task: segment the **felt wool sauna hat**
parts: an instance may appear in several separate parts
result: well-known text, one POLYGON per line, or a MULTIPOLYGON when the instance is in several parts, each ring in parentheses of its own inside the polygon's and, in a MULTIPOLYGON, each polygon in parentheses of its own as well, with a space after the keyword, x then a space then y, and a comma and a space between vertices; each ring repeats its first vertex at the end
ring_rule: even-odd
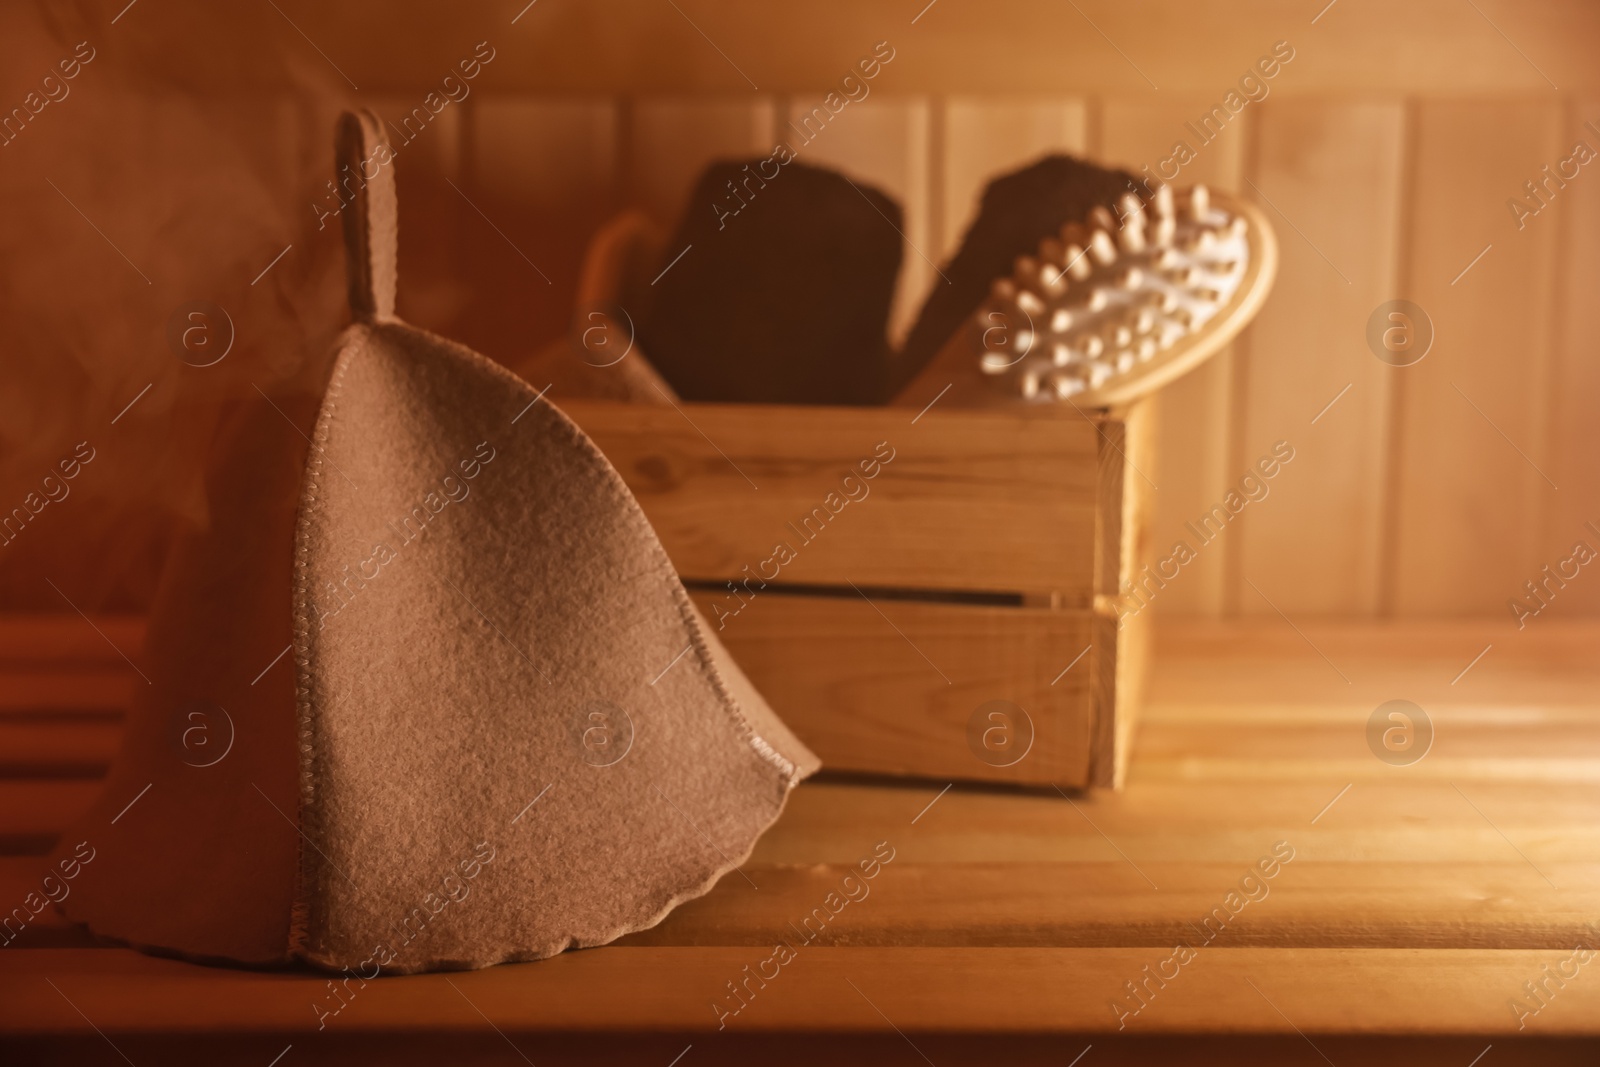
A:
POLYGON ((124 748, 100 800, 64 840, 60 857, 92 850, 62 908, 93 931, 139 947, 198 960, 264 965, 302 961, 363 976, 536 959, 650 926, 735 868, 817 760, 781 723, 700 620, 640 508, 594 443, 529 385, 472 351, 405 324, 394 316, 396 229, 393 158, 371 114, 343 116, 336 149, 354 198, 343 209, 354 323, 340 339, 323 397, 253 404, 209 478, 213 521, 176 551, 155 608, 124 748))

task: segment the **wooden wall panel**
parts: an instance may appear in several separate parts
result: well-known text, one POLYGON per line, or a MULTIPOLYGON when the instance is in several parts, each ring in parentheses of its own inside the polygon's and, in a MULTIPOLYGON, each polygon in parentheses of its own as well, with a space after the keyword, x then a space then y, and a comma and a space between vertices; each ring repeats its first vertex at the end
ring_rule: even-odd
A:
POLYGON ((690 205, 685 202, 706 164, 717 159, 767 157, 776 145, 776 104, 770 97, 748 94, 736 97, 644 99, 634 103, 629 120, 627 156, 627 196, 666 229, 674 228, 686 210, 713 211, 711 204, 690 205))
MULTIPOLYGON (((1210 4, 1165 0, 1131 4, 1114 0, 1016 0, 1005 5, 940 2, 919 15, 927 0, 890 6, 842 0, 773 5, 701 0, 673 5, 651 0, 618 0, 600 5, 540 3, 512 27, 520 2, 459 0, 445 7, 423 0, 356 0, 340 5, 288 0, 282 5, 367 90, 381 84, 407 86, 432 82, 462 54, 461 43, 489 35, 509 56, 490 69, 496 85, 521 91, 657 94, 749 91, 800 93, 834 83, 885 37, 898 51, 886 74, 897 92, 988 93, 1145 93, 1154 81, 1163 95, 1219 92, 1276 39, 1289 38, 1303 53, 1303 67, 1277 91, 1293 95, 1526 94, 1551 92, 1546 76, 1568 91, 1600 88, 1600 66, 1592 61, 1600 35, 1600 9, 1587 0, 1549 0, 1536 4, 1475 0, 1483 15, 1458 0, 1345 0, 1289 5, 1280 0, 1231 0, 1210 4), (417 46, 400 52, 374 25, 419 27, 417 46)), ((169 76, 203 81, 208 62, 240 65, 240 56, 221 52, 169 76)), ((264 65, 240 73, 274 89, 278 68, 264 65)))
POLYGON ((800 162, 838 168, 854 181, 869 183, 898 202, 903 212, 902 235, 904 239, 902 267, 891 317, 890 334, 897 341, 910 326, 931 284, 942 284, 937 272, 938 253, 932 239, 933 210, 930 193, 930 102, 924 98, 885 98, 875 93, 862 102, 850 104, 813 136, 797 130, 796 123, 820 104, 820 94, 806 94, 791 100, 778 135, 792 145, 800 162))
POLYGON ((474 186, 491 199, 519 200, 530 207, 552 208, 558 205, 602 204, 611 196, 617 152, 618 104, 605 98, 571 100, 531 96, 487 96, 477 99, 471 144, 474 186))
MULTIPOLYGON (((1548 223, 1560 230, 1559 274, 1556 291, 1558 306, 1556 355, 1550 390, 1551 417, 1545 447, 1549 459, 1548 474, 1562 488, 1555 498, 1538 548, 1540 565, 1566 558, 1578 539, 1600 552, 1600 535, 1588 523, 1600 528, 1600 399, 1600 359, 1596 358, 1596 337, 1600 337, 1600 301, 1595 300, 1600 271, 1600 174, 1591 173, 1592 162, 1530 225, 1548 223)), ((1567 615, 1600 613, 1600 575, 1587 568, 1551 602, 1550 612, 1567 615)), ((1600 135, 1586 123, 1600 128, 1600 98, 1587 98, 1568 108, 1560 142, 1568 151, 1579 139, 1600 153, 1600 135)))
POLYGON ((1043 155, 1058 152, 1082 156, 1088 149, 1088 104, 1081 98, 995 98, 962 96, 945 101, 942 155, 942 191, 938 222, 939 263, 955 253, 966 230, 976 216, 983 188, 992 177, 1028 164, 1043 155))
MULTIPOLYGON (((1237 477, 1232 449, 1234 346, 1229 347, 1192 373, 1174 383, 1157 397, 1155 458, 1144 473, 1156 489, 1150 538, 1153 550, 1162 555, 1180 538, 1194 542, 1183 526, 1221 499, 1229 481, 1237 477)), ((1155 174, 1159 162, 1172 156, 1174 144, 1182 139, 1198 151, 1197 157, 1179 171, 1178 186, 1201 181, 1232 192, 1248 191, 1241 181, 1246 139, 1253 116, 1248 110, 1233 120, 1212 143, 1202 146, 1184 123, 1205 112, 1213 101, 1205 98, 1144 95, 1102 101, 1098 116, 1099 144, 1093 147, 1100 158, 1138 174, 1147 163, 1155 174)), ((1160 611, 1173 614, 1221 614, 1226 605, 1227 554, 1238 549, 1231 531, 1205 549, 1161 592, 1160 611)))
POLYGON ((579 264, 589 235, 617 207, 618 104, 610 99, 555 99, 530 96, 485 94, 469 99, 465 178, 450 195, 468 204, 461 233, 464 284, 471 288, 455 338, 509 363, 563 330, 570 316, 579 264))
POLYGON ((1543 166, 1562 159, 1563 111, 1554 98, 1546 102, 1424 102, 1418 106, 1407 291, 1429 313, 1437 333, 1432 352, 1398 378, 1400 430, 1396 477, 1397 514, 1390 608, 1400 614, 1496 613, 1539 569, 1541 517, 1555 500, 1544 433, 1551 337, 1551 290, 1560 222, 1552 210, 1518 230, 1506 205, 1543 166))
MULTIPOLYGON (((1505 202, 1582 136, 1600 150, 1600 63, 1600 7, 1587 1, 1317 0, 1302 11, 1276 0, 935 4, 890 11, 848 0, 753 6, 724 0, 618 0, 600 5, 281 0, 238 19, 210 13, 185 29, 168 9, 146 4, 54 21, 26 11, 3 39, 18 70, 54 63, 57 32, 82 23, 116 35, 116 55, 8 152, 11 344, 21 385, 0 401, 0 423, 12 428, 0 473, 14 503, 75 427, 102 425, 155 382, 117 427, 99 482, 75 490, 75 504, 0 560, 0 601, 58 608, 60 597, 37 576, 72 574, 62 590, 88 605, 145 608, 176 522, 204 518, 203 459, 226 400, 288 376, 343 323, 339 239, 309 222, 308 206, 326 178, 330 127, 341 106, 367 105, 398 124, 480 40, 498 56, 400 155, 402 315, 515 367, 568 325, 582 251, 597 224, 631 200, 672 221, 699 166, 719 154, 769 152, 792 114, 811 106, 884 41, 895 57, 800 156, 880 186, 904 205, 905 265, 892 322, 903 330, 956 243, 984 179, 1053 146, 1136 165, 1156 160, 1280 38, 1297 52, 1257 102, 1182 174, 1278 202, 1285 275, 1259 324, 1225 355, 1163 393, 1158 458, 1145 473, 1162 488, 1153 535, 1163 550, 1240 475, 1279 420, 1306 419, 1350 383, 1272 496, 1165 589, 1157 611, 1213 614, 1264 610, 1249 578, 1289 613, 1507 613, 1507 601, 1600 519, 1600 378, 1588 344, 1600 323, 1591 295, 1600 269, 1600 181, 1589 167, 1519 231, 1505 202), (1359 313, 1389 294, 1420 300, 1436 320, 1437 345, 1421 366, 1383 374, 1354 330, 1359 313), (212 374, 194 375, 163 350, 164 318, 179 301, 204 297, 226 305, 239 327, 237 352, 212 374), (1351 277, 1335 281, 1295 224, 1351 277), (249 50, 189 47, 236 38, 249 50), (86 317, 70 294, 96 295, 86 317)), ((1600 580, 1585 573, 1556 596, 1553 613, 1600 612, 1600 580)))
POLYGON ((1249 191, 1277 226, 1281 265, 1274 292, 1253 327, 1241 366, 1240 451, 1230 475, 1235 482, 1280 439, 1295 447, 1295 459, 1268 483, 1270 494, 1244 511, 1234 545, 1239 561, 1235 594, 1240 612, 1275 615, 1274 607, 1244 581, 1253 582, 1272 603, 1315 614, 1372 614, 1379 603, 1383 486, 1387 470, 1388 391, 1393 376, 1406 372, 1377 360, 1365 343, 1366 319, 1380 303, 1397 297, 1397 266, 1404 111, 1398 103, 1267 101, 1258 112, 1249 191))

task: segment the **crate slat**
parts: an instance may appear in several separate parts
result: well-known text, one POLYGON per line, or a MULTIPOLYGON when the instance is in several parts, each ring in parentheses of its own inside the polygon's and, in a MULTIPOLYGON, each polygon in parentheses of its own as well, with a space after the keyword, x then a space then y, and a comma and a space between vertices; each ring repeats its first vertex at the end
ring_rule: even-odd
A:
POLYGON ((1075 418, 965 412, 946 416, 934 408, 913 424, 917 411, 685 404, 679 409, 572 403, 564 408, 593 437, 633 490, 683 578, 720 581, 763 570, 779 542, 790 545, 795 557, 780 571, 784 584, 1055 594, 1066 607, 1093 604, 1099 434, 1095 424, 1075 418), (885 441, 894 456, 866 486, 867 496, 828 514, 827 494, 845 495, 843 481, 885 441))
MULTIPOLYGON (((739 614, 726 618, 719 636, 781 717, 831 769, 1078 787, 1088 783, 1091 722, 1091 656, 1064 671, 1091 642, 1092 613, 841 597, 768 594, 750 600, 739 614), (968 742, 969 722, 983 705, 994 700, 1011 701, 1028 713, 1034 733, 1033 748, 1011 767, 995 767, 980 759, 968 742)), ((694 597, 710 619, 723 598, 698 591, 694 597)))

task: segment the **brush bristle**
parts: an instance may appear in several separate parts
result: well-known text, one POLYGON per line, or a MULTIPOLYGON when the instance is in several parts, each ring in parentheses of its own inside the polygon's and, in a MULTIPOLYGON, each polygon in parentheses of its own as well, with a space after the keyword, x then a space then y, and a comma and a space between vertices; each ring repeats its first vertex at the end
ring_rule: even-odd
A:
POLYGON ((1238 293, 1250 262, 1247 220, 1215 204, 1204 185, 1176 194, 1164 185, 1147 201, 1129 193, 1118 202, 1116 218, 1106 207, 1096 207, 1083 222, 1064 225, 1059 236, 1044 239, 1034 256, 1019 257, 1012 276, 995 284, 977 322, 990 327, 997 312, 1016 325, 1007 354, 983 352, 979 365, 985 373, 1008 378, 1027 401, 1069 400, 1102 387, 1114 377, 1131 373, 1183 342, 1218 314, 1238 293))

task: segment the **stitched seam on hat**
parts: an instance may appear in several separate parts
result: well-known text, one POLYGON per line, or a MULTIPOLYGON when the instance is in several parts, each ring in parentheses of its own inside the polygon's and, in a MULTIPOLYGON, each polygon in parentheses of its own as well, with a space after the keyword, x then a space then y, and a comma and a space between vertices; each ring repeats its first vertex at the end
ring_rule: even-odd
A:
POLYGON ((687 594, 660 541, 631 491, 601 450, 573 420, 551 404, 550 409, 558 415, 557 425, 597 469, 602 481, 622 507, 626 520, 638 532, 643 532, 653 551, 655 576, 666 581, 684 627, 688 632, 698 667, 730 717, 737 733, 761 759, 771 764, 791 785, 798 777, 796 765, 781 755, 759 735, 711 660, 709 649, 700 630, 687 594))
POLYGON ((599 461, 599 474, 614 498, 624 505, 623 510, 634 529, 645 534, 653 553, 656 576, 666 582, 683 626, 688 632, 698 668, 731 718, 736 732, 762 760, 769 763, 791 784, 799 779, 796 765, 776 751, 755 729, 712 661, 709 649, 696 619, 691 602, 657 535, 629 488, 604 454, 586 433, 563 412, 551 405, 552 410, 560 416, 558 424, 591 462, 599 461))
POLYGON ((317 803, 316 736, 311 675, 311 642, 308 545, 312 516, 319 494, 326 443, 330 433, 334 409, 343 386, 344 377, 357 351, 365 347, 369 334, 362 329, 359 339, 350 339, 340 346, 339 357, 312 434, 311 447, 295 530, 293 603, 296 675, 296 709, 299 756, 300 835, 296 890, 291 914, 289 944, 289 954, 303 956, 311 949, 311 892, 320 892, 320 867, 316 850, 306 848, 306 842, 320 839, 322 827, 317 803))
MULTIPOLYGON (((791 785, 799 780, 798 766, 780 753, 756 731, 716 667, 685 588, 668 561, 667 569, 673 593, 681 617, 695 647, 700 668, 736 719, 746 741, 758 755, 766 760, 782 773, 791 785)), ((659 548, 659 541, 650 528, 651 535, 659 548)), ((666 559, 664 547, 660 557, 666 559)), ((642 510, 636 513, 642 519, 642 510)))
MULTIPOLYGON (((617 500, 624 504, 623 510, 635 530, 644 532, 653 550, 655 574, 667 581, 681 620, 689 634, 699 668, 731 719, 737 733, 760 759, 772 766, 793 786, 800 778, 797 765, 782 755, 758 733, 711 661, 709 650, 694 614, 691 602, 657 535, 631 491, 604 453, 573 420, 552 403, 545 401, 548 408, 557 416, 556 423, 592 465, 598 466, 602 481, 617 500)), ((411 325, 396 320, 385 324, 421 336, 441 345, 525 391, 531 391, 529 384, 517 375, 470 348, 411 325)))

